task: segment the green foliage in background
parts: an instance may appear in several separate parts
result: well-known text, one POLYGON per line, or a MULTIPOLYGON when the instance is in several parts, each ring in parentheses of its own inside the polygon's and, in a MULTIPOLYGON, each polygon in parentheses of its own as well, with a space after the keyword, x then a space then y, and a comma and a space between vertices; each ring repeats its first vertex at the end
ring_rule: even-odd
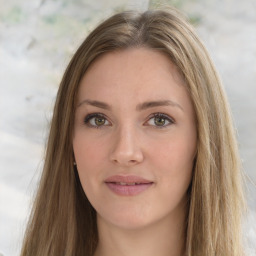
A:
MULTIPOLYGON (((173 6, 180 10, 182 10, 185 4, 189 2, 196 1, 198 0, 149 0, 149 8, 154 8, 166 6, 173 6)), ((198 25, 201 21, 201 17, 198 15, 196 15, 188 14, 189 21, 194 25, 198 25)))
POLYGON ((13 25, 21 23, 26 19, 26 14, 25 14, 20 6, 15 6, 11 8, 6 12, 1 15, 3 20, 3 21, 7 21, 9 24, 13 24, 13 25))
POLYGON ((149 0, 149 7, 158 7, 162 5, 170 5, 175 7, 179 9, 182 7, 185 2, 187 2, 187 0, 149 0))

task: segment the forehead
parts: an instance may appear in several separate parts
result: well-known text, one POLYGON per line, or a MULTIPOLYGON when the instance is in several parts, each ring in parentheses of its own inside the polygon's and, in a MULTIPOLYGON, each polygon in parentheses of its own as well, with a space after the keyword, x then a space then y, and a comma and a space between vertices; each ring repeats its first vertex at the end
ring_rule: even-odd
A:
POLYGON ((80 102, 85 97, 91 97, 95 100, 120 101, 120 103, 127 101, 132 102, 136 100, 138 101, 158 99, 166 99, 166 96, 170 96, 178 98, 188 97, 184 84, 184 82, 176 67, 165 54, 155 50, 144 48, 131 48, 133 49, 120 50, 104 54, 94 61, 89 67, 81 81, 78 95, 80 102))

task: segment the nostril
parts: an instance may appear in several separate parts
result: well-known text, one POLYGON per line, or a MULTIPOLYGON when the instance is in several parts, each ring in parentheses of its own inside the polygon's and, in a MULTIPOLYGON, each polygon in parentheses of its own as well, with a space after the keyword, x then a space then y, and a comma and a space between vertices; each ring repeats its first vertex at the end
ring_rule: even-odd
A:
POLYGON ((143 154, 141 149, 140 146, 134 143, 131 143, 126 137, 126 140, 118 141, 120 143, 115 144, 113 149, 110 153, 109 157, 112 163, 128 166, 129 165, 133 165, 138 163, 142 161, 143 159, 143 154))
POLYGON ((112 158, 112 161, 113 163, 122 165, 127 166, 136 164, 142 161, 141 159, 144 157, 140 157, 140 159, 138 156, 138 159, 131 159, 118 157, 116 158, 112 158))

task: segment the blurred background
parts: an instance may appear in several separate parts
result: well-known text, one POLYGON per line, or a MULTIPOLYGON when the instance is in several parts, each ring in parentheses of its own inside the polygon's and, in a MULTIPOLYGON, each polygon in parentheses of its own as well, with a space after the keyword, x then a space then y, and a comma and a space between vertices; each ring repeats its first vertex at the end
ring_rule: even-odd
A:
POLYGON ((147 8, 164 4, 170 4, 176 7, 186 14, 195 27, 200 37, 208 49, 221 76, 226 89, 231 106, 238 135, 239 145, 245 171, 247 175, 247 194, 249 205, 249 210, 244 224, 245 234, 248 240, 248 255, 256 255, 256 187, 256 157, 256 0, 165 0, 160 1, 154 0, 31 0, 24 1, 16 0, 0 0, 0 255, 11 256, 19 255, 22 238, 34 194, 43 164, 44 150, 55 97, 61 77, 72 55, 89 32, 102 20, 115 12, 130 9, 146 10, 147 8))

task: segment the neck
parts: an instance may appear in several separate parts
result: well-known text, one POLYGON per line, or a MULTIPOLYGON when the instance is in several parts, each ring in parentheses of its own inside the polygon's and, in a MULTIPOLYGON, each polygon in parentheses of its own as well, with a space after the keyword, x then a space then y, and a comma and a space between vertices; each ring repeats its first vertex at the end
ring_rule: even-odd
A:
POLYGON ((97 216, 99 239, 98 247, 94 256, 156 256, 154 255, 163 256, 181 256, 185 254, 185 213, 173 218, 169 217, 152 225, 136 229, 125 229, 118 227, 106 222, 101 217, 97 216))

